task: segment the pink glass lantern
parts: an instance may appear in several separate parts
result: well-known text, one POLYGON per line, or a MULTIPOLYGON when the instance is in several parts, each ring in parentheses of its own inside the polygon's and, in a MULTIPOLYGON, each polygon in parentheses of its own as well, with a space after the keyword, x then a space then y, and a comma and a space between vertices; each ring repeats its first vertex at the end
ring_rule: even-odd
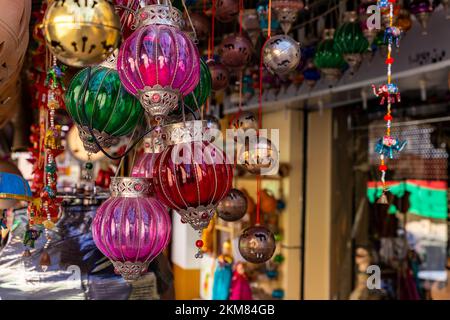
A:
POLYGON ((153 168, 155 164, 157 156, 164 150, 164 146, 158 135, 154 134, 144 138, 144 148, 143 153, 139 155, 132 169, 132 177, 153 178, 153 168))
POLYGON ((177 109, 179 98, 192 92, 199 82, 200 74, 200 58, 197 48, 188 35, 181 31, 184 22, 181 12, 175 8, 164 5, 150 5, 141 9, 137 15, 138 23, 138 28, 120 47, 117 66, 120 78, 126 90, 137 97, 148 114, 155 117, 165 117, 170 111, 177 109))
POLYGON ((171 231, 171 220, 166 208, 155 198, 150 197, 150 187, 149 180, 144 178, 135 178, 122 177, 113 179, 110 186, 111 197, 99 207, 92 224, 92 231, 94 242, 101 252, 111 260, 117 273, 122 275, 125 280, 136 280, 146 271, 150 262, 163 251, 169 242, 171 231))

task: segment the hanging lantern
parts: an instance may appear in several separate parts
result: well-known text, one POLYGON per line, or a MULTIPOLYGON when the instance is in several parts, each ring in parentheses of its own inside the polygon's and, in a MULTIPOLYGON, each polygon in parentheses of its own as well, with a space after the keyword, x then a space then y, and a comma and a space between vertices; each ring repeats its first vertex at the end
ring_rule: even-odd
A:
POLYGON ((132 177, 142 178, 146 178, 153 179, 153 170, 156 159, 160 153, 164 150, 164 145, 161 139, 159 129, 158 127, 157 129, 145 137, 143 144, 144 148, 143 152, 137 159, 132 169, 132 177))
POLYGON ((242 24, 242 28, 246 31, 250 38, 254 46, 256 46, 258 40, 260 35, 261 30, 258 17, 258 14, 256 9, 246 9, 243 11, 242 24))
POLYGON ((239 0, 217 0, 216 3, 216 19, 221 22, 226 23, 232 22, 238 16, 240 11, 239 4, 239 0))
POLYGON ((189 121, 169 125, 162 127, 162 136, 167 147, 158 157, 154 166, 153 181, 156 197, 166 205, 179 213, 183 222, 189 223, 193 229, 200 231, 207 227, 213 215, 217 205, 228 193, 231 187, 233 172, 232 165, 227 161, 225 153, 205 138, 208 134, 205 121, 189 121))
POLYGON ((229 74, 228 70, 223 64, 213 61, 215 60, 210 60, 206 62, 208 63, 207 64, 211 74, 211 79, 212 81, 211 86, 213 91, 219 91, 224 89, 228 87, 229 83, 229 74))
POLYGON ((265 44, 263 48, 263 56, 264 64, 269 71, 274 74, 280 75, 284 75, 290 72, 295 70, 299 63, 301 58, 300 44, 290 37, 285 35, 276 35, 278 36, 271 37, 265 44))
POLYGON ((246 261, 257 264, 263 263, 271 259, 275 251, 276 247, 275 238, 272 232, 265 227, 260 225, 255 225, 244 230, 239 238, 239 251, 242 256, 246 261))
MULTIPOLYGON (((268 28, 269 24, 268 19, 268 9, 269 1, 267 0, 260 0, 257 5, 257 10, 260 27, 260 28, 263 32, 264 37, 267 37, 268 33, 268 28)), ((272 16, 271 19, 271 28, 272 32, 278 29, 280 26, 279 22, 272 16)))
POLYGON ((224 38, 218 50, 219 54, 221 58, 221 62, 227 67, 233 70, 240 70, 246 66, 251 60, 253 55, 253 47, 251 41, 246 37, 238 34, 236 35, 230 35, 224 38))
POLYGON ((274 0, 272 3, 272 8, 276 16, 276 17, 280 24, 282 29, 285 34, 289 33, 290 30, 293 24, 297 20, 299 12, 304 8, 304 4, 302 0, 274 0))
MULTIPOLYGON (((193 27, 195 31, 196 37, 197 39, 204 40, 208 38, 210 31, 210 22, 206 15, 197 12, 193 12, 189 14, 193 27)), ((190 33, 192 30, 190 23, 187 23, 185 27, 185 31, 190 33)), ((185 17, 185 21, 189 21, 187 16, 185 12, 184 17, 185 17)))
POLYGON ((163 251, 169 242, 171 230, 171 220, 166 208, 157 200, 150 196, 150 185, 148 179, 138 178, 121 177, 112 179, 110 188, 112 196, 99 207, 92 224, 92 233, 94 241, 99 250, 112 261, 116 273, 120 274, 126 280, 135 280, 145 273, 150 262, 163 251))
POLYGON ((135 12, 137 12, 142 5, 148 5, 155 4, 158 0, 112 0, 117 14, 120 18, 120 22, 122 27, 122 34, 124 39, 128 38, 132 34, 136 27, 136 23, 135 12))
POLYGON ((211 74, 209 70, 208 66, 201 58, 200 63, 200 80, 194 91, 187 95, 184 99, 184 104, 191 108, 193 110, 199 110, 201 106, 205 104, 207 100, 211 93, 211 89, 212 83, 211 74))
POLYGON ((431 14, 434 10, 432 3, 428 0, 414 0, 410 5, 410 11, 416 18, 420 24, 423 30, 423 35, 427 34, 426 28, 427 30, 428 21, 431 15, 431 14))
POLYGON ((338 81, 342 75, 342 71, 346 63, 341 54, 338 53, 334 48, 333 37, 334 39, 334 29, 325 29, 323 35, 323 40, 318 46, 315 55, 314 59, 314 63, 320 70, 327 80, 334 82, 338 81))
POLYGON ((270 140, 264 137, 255 135, 248 137, 241 148, 238 156, 239 164, 241 164, 246 168, 249 173, 257 175, 273 173, 272 172, 278 165, 279 156, 279 152, 270 140))
POLYGON ((231 189, 227 196, 219 202, 217 209, 218 216, 222 219, 229 222, 237 221, 244 217, 247 211, 247 200, 245 194, 241 191, 237 189, 231 189))
POLYGON ((396 26, 401 29, 403 33, 405 33, 411 29, 412 25, 411 15, 410 15, 409 11, 405 9, 401 9, 399 15, 398 20, 397 18, 396 26))
POLYGON ((59 60, 68 65, 75 67, 81 67, 98 64, 105 60, 119 45, 121 34, 121 30, 119 17, 115 13, 114 8, 108 0, 88 0, 84 1, 70 0, 65 1, 55 1, 48 7, 43 22, 46 42, 50 50, 59 60))
POLYGON ((161 118, 166 116, 178 107, 179 96, 185 96, 194 90, 200 79, 200 61, 197 49, 190 37, 180 30, 183 25, 182 13, 175 8, 164 5, 149 5, 140 10, 138 14, 139 21, 138 28, 120 47, 118 59, 118 70, 120 78, 127 91, 137 97, 148 114, 155 117, 161 118))
POLYGON ((362 55, 368 48, 369 44, 362 32, 359 23, 355 20, 357 20, 356 12, 352 11, 353 12, 346 12, 344 20, 346 21, 336 30, 334 37, 334 47, 337 52, 343 55, 344 59, 349 65, 352 71, 356 71, 359 67, 362 61, 362 55))
POLYGON ((128 94, 121 84, 117 71, 108 67, 99 66, 91 69, 90 74, 90 80, 87 85, 89 69, 85 69, 76 74, 73 78, 66 93, 65 97, 67 110, 70 115, 76 124, 78 128, 81 139, 87 152, 96 153, 100 151, 95 143, 89 131, 88 126, 93 129, 93 132, 101 147, 107 149, 118 142, 118 137, 126 135, 132 132, 141 117, 143 112, 138 100, 128 94), (86 89, 84 101, 81 100, 86 89))

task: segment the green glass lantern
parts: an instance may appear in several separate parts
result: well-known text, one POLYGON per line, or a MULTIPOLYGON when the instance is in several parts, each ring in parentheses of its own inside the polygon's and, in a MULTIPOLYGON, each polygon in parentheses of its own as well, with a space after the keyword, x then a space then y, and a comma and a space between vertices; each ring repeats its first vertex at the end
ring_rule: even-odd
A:
POLYGON ((88 83, 84 101, 82 104, 82 98, 86 85, 88 74, 88 68, 84 69, 77 73, 72 80, 66 93, 66 106, 68 112, 77 126, 79 130, 80 137, 87 152, 96 153, 100 151, 89 131, 88 126, 93 129, 93 132, 101 147, 107 149, 118 142, 118 137, 126 135, 132 132, 141 118, 143 110, 138 100, 131 95, 127 93, 121 84, 117 71, 109 66, 96 66, 91 69, 89 85, 88 83))
POLYGON ((368 48, 369 44, 362 31, 360 25, 357 20, 357 16, 356 12, 352 11, 350 12, 346 12, 344 18, 344 22, 336 31, 334 37, 334 49, 341 54, 352 70, 356 71, 359 67, 362 61, 362 55, 368 48))
POLYGON ((200 80, 197 86, 192 93, 191 93, 184 98, 184 103, 188 106, 193 110, 198 110, 201 106, 205 104, 207 100, 211 93, 211 89, 212 83, 211 74, 208 67, 206 63, 201 59, 200 74, 200 80))
POLYGON ((341 54, 336 51, 334 47, 334 39, 333 41, 335 30, 333 29, 325 29, 323 33, 323 41, 318 44, 314 58, 314 63, 318 69, 319 68, 321 72, 327 80, 335 82, 340 79, 341 75, 346 63, 341 54))

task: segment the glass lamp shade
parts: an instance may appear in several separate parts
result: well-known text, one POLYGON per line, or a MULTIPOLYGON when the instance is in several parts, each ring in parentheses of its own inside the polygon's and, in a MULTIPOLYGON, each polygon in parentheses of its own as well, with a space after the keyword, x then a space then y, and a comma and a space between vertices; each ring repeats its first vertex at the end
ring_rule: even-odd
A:
POLYGON ((211 93, 211 89, 212 83, 211 74, 207 65, 202 59, 201 62, 200 76, 200 80, 194 91, 185 97, 184 101, 185 105, 189 106, 192 110, 196 110, 206 103, 207 100, 211 93))
POLYGON ((168 244, 171 232, 171 220, 166 208, 157 199, 150 197, 149 180, 144 178, 121 178, 112 178, 111 187, 111 197, 102 204, 98 209, 92 224, 92 231, 94 242, 101 252, 111 260, 117 273, 121 274, 125 280, 135 280, 145 273, 149 264, 168 244))
POLYGON ((327 79, 331 80, 335 80, 339 79, 340 75, 346 64, 346 63, 341 54, 337 52, 334 48, 334 43, 332 35, 333 32, 332 29, 326 29, 330 31, 325 35, 325 36, 323 41, 319 43, 314 58, 314 63, 316 67, 320 69, 327 79))
POLYGON ((169 207, 177 211, 181 216, 183 221, 188 223, 196 230, 201 230, 207 227, 213 215, 218 202, 224 198, 229 192, 232 184, 233 170, 231 163, 227 161, 225 153, 216 146, 203 138, 203 132, 207 131, 205 121, 188 121, 184 124, 179 123, 163 127, 163 134, 166 138, 167 147, 156 159, 153 175, 153 183, 156 197, 169 207))
POLYGON ((346 22, 339 27, 336 31, 334 38, 334 48, 338 53, 345 54, 356 54, 365 52, 367 49, 369 44, 367 40, 362 32, 359 22, 346 22))
POLYGON ((177 108, 180 95, 184 97, 195 89, 200 79, 200 60, 197 48, 187 34, 170 25, 161 25, 151 24, 142 26, 126 39, 120 48, 118 58, 118 70, 121 81, 128 92, 138 97, 145 110, 152 116, 164 116, 177 108))
POLYGON ((136 126, 143 112, 138 100, 131 95, 130 96, 122 86, 116 70, 100 66, 92 68, 89 82, 87 85, 88 69, 84 69, 75 75, 70 84, 66 94, 66 102, 67 110, 70 115, 79 128, 81 137, 85 144, 85 148, 89 151, 98 152, 90 149, 86 140, 86 135, 90 137, 88 133, 87 126, 93 128, 97 139, 102 142, 112 138, 110 137, 119 137, 131 133, 136 126), (81 103, 85 88, 87 88, 84 103, 81 103))

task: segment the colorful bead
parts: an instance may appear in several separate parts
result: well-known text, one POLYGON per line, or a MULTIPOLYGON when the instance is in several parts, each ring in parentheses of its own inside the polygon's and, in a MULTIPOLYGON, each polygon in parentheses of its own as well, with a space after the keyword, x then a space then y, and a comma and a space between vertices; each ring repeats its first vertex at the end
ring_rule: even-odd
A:
POLYGON ((195 244, 197 248, 202 248, 204 244, 205 243, 201 240, 197 240, 195 244))
POLYGON ((387 171, 387 165, 380 165, 379 168, 380 171, 387 171))
POLYGON ((393 118, 392 115, 388 114, 384 116, 384 120, 387 121, 392 121, 393 118))

